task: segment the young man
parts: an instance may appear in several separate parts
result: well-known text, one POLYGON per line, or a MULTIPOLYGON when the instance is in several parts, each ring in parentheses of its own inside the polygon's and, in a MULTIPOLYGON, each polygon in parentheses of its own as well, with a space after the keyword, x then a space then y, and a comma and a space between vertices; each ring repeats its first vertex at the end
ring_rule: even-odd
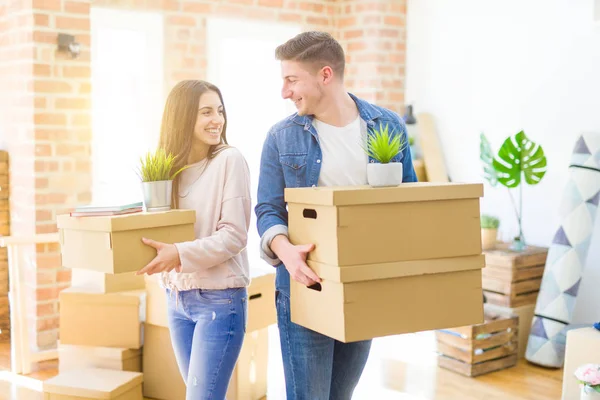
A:
MULTIPOLYGON (((404 123, 394 112, 368 103, 347 92, 344 86, 345 54, 339 43, 326 32, 306 32, 298 35, 276 49, 276 58, 281 61, 283 82, 282 97, 293 101, 298 111, 272 127, 267 136, 262 153, 256 211, 262 257, 276 267, 276 302, 288 400, 350 400, 369 356, 371 340, 345 344, 291 322, 290 317, 290 278, 309 286, 321 280, 306 264, 307 255, 315 246, 310 243, 289 243, 287 232, 287 214, 284 192, 285 187, 367 185, 366 163, 373 162, 365 153, 361 144, 371 128, 388 125, 390 131, 407 137, 404 123)), ((394 159, 403 163, 403 182, 417 182, 408 146, 394 159)))

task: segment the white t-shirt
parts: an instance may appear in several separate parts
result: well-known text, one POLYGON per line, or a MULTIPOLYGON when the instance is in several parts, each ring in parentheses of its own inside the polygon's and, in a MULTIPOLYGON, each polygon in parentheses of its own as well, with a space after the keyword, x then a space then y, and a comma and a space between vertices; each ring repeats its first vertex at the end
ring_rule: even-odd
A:
POLYGON ((366 122, 358 116, 354 121, 343 127, 338 127, 330 125, 313 118, 313 125, 317 131, 322 152, 321 168, 318 182, 318 186, 340 186, 363 185, 367 184, 367 170, 368 156, 360 145, 366 136, 367 131, 366 122))

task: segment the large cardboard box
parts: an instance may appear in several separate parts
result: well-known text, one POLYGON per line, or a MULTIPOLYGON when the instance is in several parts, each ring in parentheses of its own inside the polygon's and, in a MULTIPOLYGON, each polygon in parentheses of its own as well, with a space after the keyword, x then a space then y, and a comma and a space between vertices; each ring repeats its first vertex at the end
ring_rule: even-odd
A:
POLYGON ((532 304, 514 308, 504 307, 492 304, 486 303, 483 309, 491 314, 495 313, 504 316, 518 316, 518 355, 519 359, 525 358, 532 321, 535 313, 536 304, 532 304))
POLYGON ((131 272, 115 274, 109 274, 97 271, 78 268, 71 269, 71 286, 79 288, 90 292, 107 293, 145 289, 144 275, 137 275, 131 272))
POLYGON ((248 289, 248 315, 246 332, 252 332, 260 330, 277 323, 276 309, 275 304, 275 274, 273 268, 267 269, 253 267, 251 270, 251 283, 248 289))
POLYGON ((103 294, 83 291, 73 287, 62 290, 59 295, 60 309, 60 340, 63 345, 75 345, 139 349, 143 344, 143 324, 146 314, 146 294, 145 290, 103 294))
POLYGON ((567 332, 566 344, 565 361, 563 372, 563 377, 562 400, 580 400, 580 387, 573 373, 581 366, 589 363, 600 364, 600 331, 590 327, 586 328, 574 329, 567 332))
POLYGON ((62 266, 69 268, 83 268, 113 274, 138 271, 150 262, 156 255, 156 250, 142 242, 143 237, 166 243, 175 243, 195 240, 194 225, 196 221, 195 210, 172 210, 163 212, 145 212, 115 216, 73 217, 66 215, 58 215, 57 220, 57 226, 59 230, 62 255, 62 266))
POLYGON ((482 253, 479 198, 483 195, 483 184, 435 183, 407 183, 393 188, 373 188, 360 186, 344 187, 290 188, 285 190, 285 199, 288 203, 290 241, 295 244, 315 244, 315 249, 307 255, 309 260, 335 266, 345 266, 478 255, 482 253))
POLYGON ((484 264, 484 255, 475 256, 366 265, 342 268, 309 261, 308 264, 323 280, 317 289, 309 288, 291 279, 291 320, 298 324, 343 342, 351 342, 385 336, 483 323, 483 296, 481 282, 481 270, 484 264))
POLYGON ((157 275, 145 276, 145 283, 147 295, 147 306, 146 323, 152 325, 157 326, 168 327, 168 318, 167 309, 168 307, 166 290, 160 286, 158 273, 157 275))
POLYGON ((235 368, 233 372, 232 376, 226 396, 227 400, 262 400, 267 394, 268 360, 268 342, 269 336, 268 327, 260 330, 247 333, 235 368))
POLYGON ((167 327, 146 324, 145 329, 145 342, 143 352, 143 371, 144 375, 143 390, 144 397, 163 400, 181 400, 186 398, 186 388, 185 383, 180 373, 172 346, 169 328, 167 327))
POLYGON ((62 373, 43 382, 44 400, 72 400, 95 399, 126 400, 143 400, 142 393, 142 385, 143 377, 142 373, 136 372, 109 370, 111 369, 90 368, 86 369, 77 369, 62 373))
POLYGON ((106 347, 85 346, 67 345, 58 343, 59 367, 59 372, 64 372, 76 369, 94 368, 98 368, 137 372, 142 372, 142 353, 141 349, 114 348, 106 347))

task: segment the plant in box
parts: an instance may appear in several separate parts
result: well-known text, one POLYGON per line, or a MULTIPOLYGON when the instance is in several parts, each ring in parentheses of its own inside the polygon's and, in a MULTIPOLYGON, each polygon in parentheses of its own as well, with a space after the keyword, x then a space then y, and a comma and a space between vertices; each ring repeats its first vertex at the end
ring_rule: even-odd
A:
POLYGON ((187 168, 187 165, 174 172, 172 170, 176 157, 171 154, 167 154, 164 149, 160 148, 153 153, 149 152, 140 159, 141 164, 139 174, 142 184, 142 188, 144 200, 144 205, 147 211, 151 212, 156 211, 167 211, 171 209, 172 189, 172 184, 175 177, 182 171, 187 168))
POLYGON ((581 386, 581 400, 585 400, 600 399, 600 364, 586 364, 579 367, 574 374, 581 386))
POLYGON ((494 156, 489 142, 483 133, 480 136, 480 159, 484 165, 484 178, 494 187, 499 183, 509 189, 510 198, 518 221, 519 233, 514 239, 511 248, 516 251, 522 251, 527 248, 522 227, 522 196, 523 178, 526 183, 533 186, 539 183, 545 175, 547 168, 547 161, 542 146, 532 141, 525 134, 523 130, 516 134, 506 138, 496 156, 494 156), (519 208, 518 208, 510 190, 519 187, 519 208))
POLYGON ((373 187, 380 187, 397 186, 402 183, 403 171, 403 165, 400 161, 395 161, 395 157, 403 151, 407 145, 405 135, 389 132, 387 123, 385 127, 380 126, 379 129, 373 129, 368 135, 366 139, 366 145, 363 147, 368 156, 372 158, 375 162, 368 163, 367 168, 367 180, 369 185, 373 187))
POLYGON ((489 250, 494 248, 497 241, 497 236, 499 224, 500 222, 498 218, 494 216, 484 214, 481 217, 481 222, 482 248, 484 250, 489 250))

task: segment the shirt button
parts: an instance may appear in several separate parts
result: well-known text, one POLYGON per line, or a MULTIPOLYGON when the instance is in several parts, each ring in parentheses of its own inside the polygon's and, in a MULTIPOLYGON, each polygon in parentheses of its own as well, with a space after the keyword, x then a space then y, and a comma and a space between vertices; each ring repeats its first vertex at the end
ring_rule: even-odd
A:
POLYGON ((318 158, 317 163, 321 163, 321 160, 319 159, 318 158))

